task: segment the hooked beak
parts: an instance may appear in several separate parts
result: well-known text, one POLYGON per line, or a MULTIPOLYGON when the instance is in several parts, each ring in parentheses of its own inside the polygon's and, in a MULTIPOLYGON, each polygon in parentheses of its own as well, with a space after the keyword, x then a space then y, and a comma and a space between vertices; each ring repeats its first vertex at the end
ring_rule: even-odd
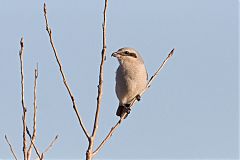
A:
POLYGON ((115 57, 119 54, 117 52, 113 52, 111 56, 114 57, 115 57))

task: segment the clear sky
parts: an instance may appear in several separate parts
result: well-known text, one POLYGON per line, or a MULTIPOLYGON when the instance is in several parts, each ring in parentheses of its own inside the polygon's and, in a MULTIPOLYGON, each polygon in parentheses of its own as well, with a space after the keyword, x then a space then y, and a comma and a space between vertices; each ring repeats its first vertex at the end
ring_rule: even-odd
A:
MULTIPOLYGON (((96 144, 98 145, 118 119, 115 115, 118 103, 114 90, 115 80, 115 71, 118 65, 118 61, 110 56, 112 52, 122 47, 132 47, 138 50, 144 59, 149 75, 153 74, 172 48, 176 48, 175 55, 170 60, 139 103, 134 108, 131 113, 99 153, 97 158, 118 158, 195 159, 200 158, 213 159, 237 159, 239 147, 238 130, 239 123, 238 94, 238 19, 238 0, 151 0, 145 1, 133 0, 109 1, 109 7, 107 17, 107 59, 105 65, 103 102, 100 114, 100 122, 97 134, 96 144)), ((47 153, 46 158, 84 158, 87 147, 87 141, 78 123, 66 90, 63 85, 45 29, 43 10, 43 1, 23 0, 1 0, 0 11, 1 26, 0 31, 0 71, 1 75, 0 82, 0 158, 11 158, 12 156, 4 139, 6 133, 18 156, 22 155, 22 116, 20 83, 19 42, 22 35, 25 40, 25 97, 28 110, 28 126, 32 124, 34 66, 39 63, 37 135, 36 145, 43 151, 56 134, 60 134, 58 141, 52 149, 47 153)), ((77 101, 80 113, 88 130, 92 129, 93 120, 96 107, 97 86, 102 40, 102 14, 104 1, 84 0, 70 0, 66 1, 47 1, 49 22, 52 29, 56 47, 59 53, 68 81, 77 101)))

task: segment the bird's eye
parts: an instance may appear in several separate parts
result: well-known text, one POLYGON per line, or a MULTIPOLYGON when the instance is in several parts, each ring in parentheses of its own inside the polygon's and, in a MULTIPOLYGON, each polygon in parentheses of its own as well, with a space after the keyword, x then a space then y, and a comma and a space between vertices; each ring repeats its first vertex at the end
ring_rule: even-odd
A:
POLYGON ((129 54, 129 51, 125 51, 125 54, 129 54))

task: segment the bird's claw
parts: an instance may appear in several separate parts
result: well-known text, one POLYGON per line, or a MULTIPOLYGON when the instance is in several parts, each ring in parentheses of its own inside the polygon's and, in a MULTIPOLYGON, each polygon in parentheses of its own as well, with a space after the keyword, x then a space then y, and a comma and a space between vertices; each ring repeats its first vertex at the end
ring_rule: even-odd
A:
POLYGON ((136 98, 139 102, 141 100, 141 96, 138 94, 137 96, 136 94, 136 98))
POLYGON ((128 115, 130 113, 131 109, 129 106, 124 106, 124 113, 125 111, 128 115))

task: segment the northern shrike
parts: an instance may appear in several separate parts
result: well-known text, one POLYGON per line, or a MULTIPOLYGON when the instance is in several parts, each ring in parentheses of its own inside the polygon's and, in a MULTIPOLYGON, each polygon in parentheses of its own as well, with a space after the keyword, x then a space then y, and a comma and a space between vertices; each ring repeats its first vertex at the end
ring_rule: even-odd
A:
POLYGON ((140 99, 140 95, 139 95, 145 88, 147 84, 147 77, 148 77, 147 73, 143 60, 140 55, 135 49, 131 48, 122 48, 112 54, 112 56, 117 58, 120 64, 116 72, 116 82, 115 91, 117 96, 119 100, 119 106, 117 110, 116 115, 122 117, 125 112, 130 113, 130 104, 136 97, 139 101, 140 99))

